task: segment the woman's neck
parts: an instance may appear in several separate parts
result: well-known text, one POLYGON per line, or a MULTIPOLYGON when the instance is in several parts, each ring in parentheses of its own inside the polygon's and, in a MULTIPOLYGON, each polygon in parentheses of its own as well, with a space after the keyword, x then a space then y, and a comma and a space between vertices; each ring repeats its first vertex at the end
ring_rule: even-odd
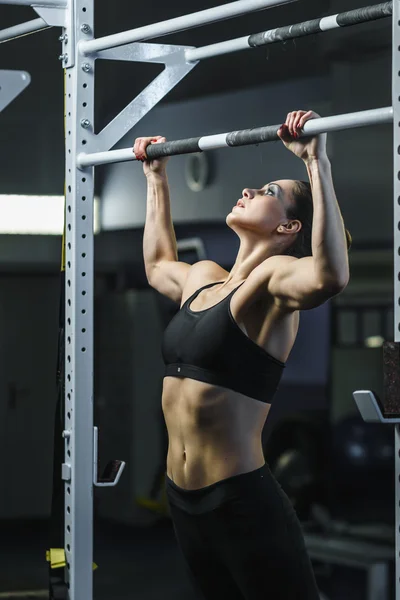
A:
POLYGON ((226 284, 235 282, 238 283, 246 280, 253 270, 267 259, 276 254, 276 243, 274 247, 271 241, 259 241, 241 240, 239 250, 234 264, 225 283, 226 284))

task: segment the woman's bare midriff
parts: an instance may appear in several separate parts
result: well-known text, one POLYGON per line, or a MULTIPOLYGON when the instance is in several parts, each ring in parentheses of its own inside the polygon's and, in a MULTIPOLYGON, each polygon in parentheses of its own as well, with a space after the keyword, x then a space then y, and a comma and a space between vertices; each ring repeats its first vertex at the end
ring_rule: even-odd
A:
POLYGON ((263 453, 261 435, 269 411, 270 405, 233 391, 194 380, 185 378, 165 377, 163 387, 162 406, 168 432, 169 442, 167 461, 167 474, 179 487, 189 490, 200 489, 226 478, 252 471, 263 466, 265 462, 263 453))

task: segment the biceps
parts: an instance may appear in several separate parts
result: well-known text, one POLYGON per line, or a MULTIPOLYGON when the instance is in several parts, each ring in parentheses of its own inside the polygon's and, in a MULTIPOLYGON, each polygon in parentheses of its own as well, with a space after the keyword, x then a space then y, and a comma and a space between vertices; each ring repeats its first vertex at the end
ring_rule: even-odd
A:
POLYGON ((191 265, 183 262, 175 261, 168 261, 164 260, 155 264, 148 276, 148 281, 151 287, 152 287, 175 302, 180 303, 181 301, 183 289, 185 285, 191 265))

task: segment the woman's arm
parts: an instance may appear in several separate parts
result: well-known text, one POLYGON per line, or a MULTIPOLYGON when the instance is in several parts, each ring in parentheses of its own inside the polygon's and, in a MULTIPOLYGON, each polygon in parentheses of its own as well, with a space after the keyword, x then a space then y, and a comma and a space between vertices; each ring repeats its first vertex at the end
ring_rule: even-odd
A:
POLYGON ((146 274, 149 284, 160 292, 175 301, 180 302, 184 285, 191 265, 178 261, 176 238, 171 215, 170 199, 166 165, 167 159, 147 161, 145 152, 147 145, 152 143, 162 142, 166 139, 159 136, 155 138, 138 138, 135 142, 134 151, 137 157, 144 162, 144 170, 147 180, 147 204, 143 243, 143 249, 146 274))
POLYGON ((314 208, 312 232, 312 257, 297 259, 287 257, 273 273, 270 279, 269 288, 273 295, 280 299, 280 303, 292 309, 310 308, 317 305, 343 290, 347 285, 349 277, 348 251, 343 220, 334 190, 330 162, 326 153, 326 134, 311 138, 299 139, 298 132, 307 120, 319 116, 310 111, 297 111, 289 114, 286 122, 279 133, 284 144, 297 156, 303 160, 306 166, 311 185, 314 208))
POLYGON ((330 161, 326 155, 319 157, 311 158, 305 162, 312 190, 314 210, 312 232, 312 253, 316 273, 322 284, 331 282, 336 283, 341 287, 347 285, 349 277, 348 250, 343 220, 334 189, 330 161))

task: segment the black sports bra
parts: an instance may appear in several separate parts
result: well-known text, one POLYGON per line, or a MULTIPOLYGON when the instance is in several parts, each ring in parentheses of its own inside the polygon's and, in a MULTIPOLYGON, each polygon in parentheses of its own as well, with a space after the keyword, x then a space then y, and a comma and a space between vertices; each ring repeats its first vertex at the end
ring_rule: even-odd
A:
POLYGON ((266 403, 271 403, 280 381, 285 364, 274 358, 249 338, 240 328, 232 316, 230 302, 233 295, 240 286, 233 290, 227 297, 208 309, 192 312, 190 305, 201 291, 223 282, 217 282, 202 287, 189 298, 170 322, 165 331, 162 346, 162 354, 166 367, 165 376, 170 376, 193 379, 232 390, 266 403))

